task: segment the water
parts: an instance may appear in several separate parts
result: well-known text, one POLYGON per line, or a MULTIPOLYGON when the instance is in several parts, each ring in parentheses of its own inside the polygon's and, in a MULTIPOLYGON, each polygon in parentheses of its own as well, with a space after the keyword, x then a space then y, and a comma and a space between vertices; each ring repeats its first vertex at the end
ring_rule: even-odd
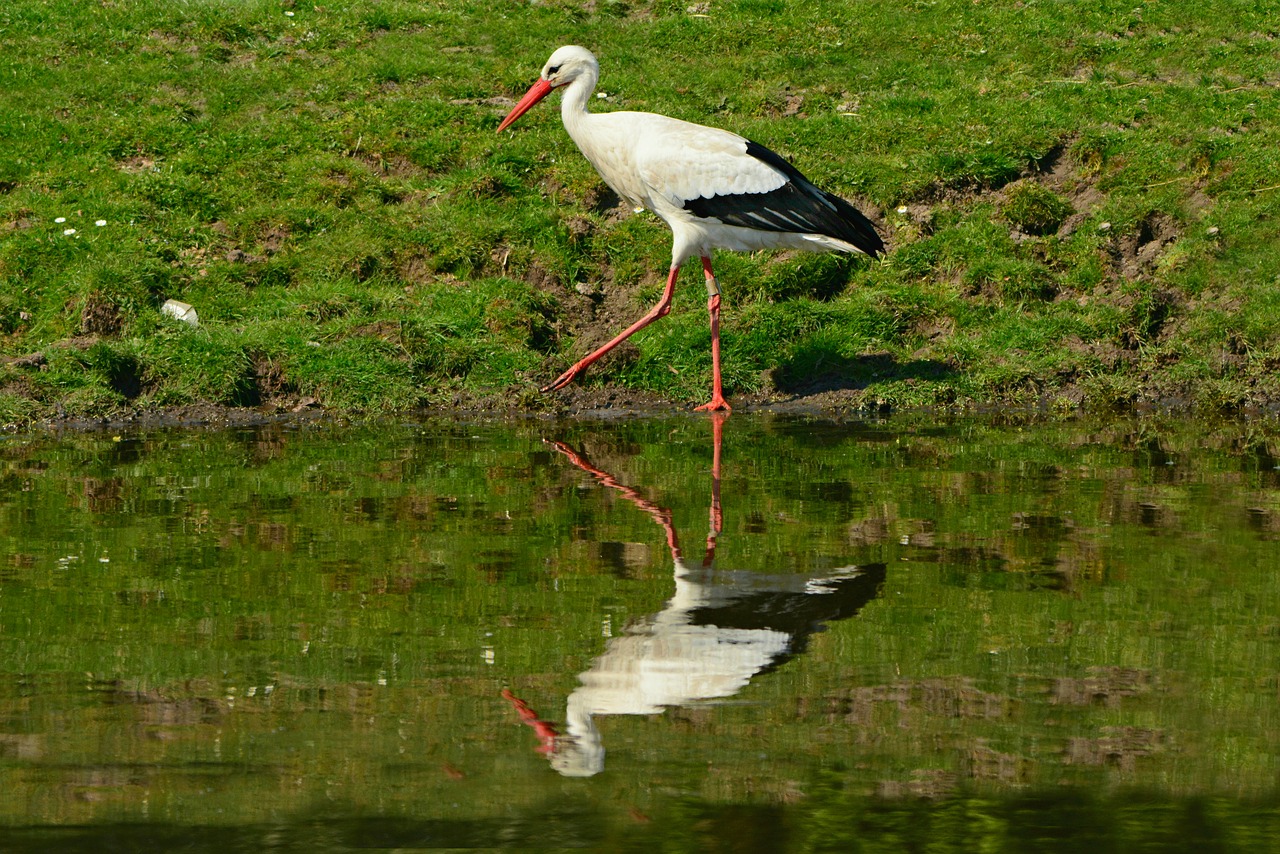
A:
POLYGON ((933 423, 925 419, 825 422, 738 415, 610 422, 316 426, 7 439, 0 451, 0 848, 51 849, 336 850, 369 847, 581 847, 602 850, 1269 850, 1280 833, 1280 441, 1259 425, 933 423))

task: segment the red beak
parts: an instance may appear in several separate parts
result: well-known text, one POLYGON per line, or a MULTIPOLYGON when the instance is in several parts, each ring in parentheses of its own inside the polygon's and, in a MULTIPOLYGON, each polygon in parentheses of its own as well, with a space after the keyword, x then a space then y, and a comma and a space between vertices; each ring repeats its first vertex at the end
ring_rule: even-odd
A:
POLYGON ((553 90, 552 83, 540 78, 527 92, 519 102, 500 124, 496 131, 501 132, 511 125, 521 116, 553 90))

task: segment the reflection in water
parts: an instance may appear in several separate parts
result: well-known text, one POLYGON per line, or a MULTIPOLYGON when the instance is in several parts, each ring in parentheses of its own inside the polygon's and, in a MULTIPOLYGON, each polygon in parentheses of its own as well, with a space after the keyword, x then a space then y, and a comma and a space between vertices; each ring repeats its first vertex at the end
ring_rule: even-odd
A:
POLYGON ((1109 423, 1030 424, 1015 430, 981 421, 814 422, 735 413, 726 423, 722 523, 708 425, 702 418, 567 420, 545 444, 545 422, 278 426, 252 430, 9 438, 0 443, 0 790, 0 850, 218 850, 476 847, 611 850, 1044 850, 1273 850, 1280 831, 1280 574, 1275 571, 1280 522, 1280 428, 1109 423), (639 672, 678 659, 657 644, 671 630, 712 659, 721 630, 737 633, 745 660, 718 670, 639 672), (565 727, 521 709, 556 759, 590 771, 609 748, 608 770, 585 785, 553 780, 529 730, 496 694, 507 685, 565 727), (661 720, 602 715, 667 709, 661 720), (622 673, 633 680, 606 692, 602 680, 622 673))
POLYGON ((709 531, 702 560, 698 564, 684 557, 671 512, 592 464, 582 453, 561 442, 550 443, 573 464, 650 515, 663 528, 674 565, 674 593, 662 611, 632 623, 579 677, 581 685, 567 698, 565 731, 563 735, 508 690, 503 692, 523 721, 536 730, 554 769, 568 777, 594 776, 604 769, 605 749, 594 718, 600 715, 652 715, 670 707, 730 697, 746 686, 752 677, 803 651, 810 635, 826 623, 851 617, 877 595, 885 576, 885 565, 847 566, 819 575, 721 570, 714 568, 715 550, 723 522, 720 502, 721 454, 725 413, 711 413, 713 448, 709 531))

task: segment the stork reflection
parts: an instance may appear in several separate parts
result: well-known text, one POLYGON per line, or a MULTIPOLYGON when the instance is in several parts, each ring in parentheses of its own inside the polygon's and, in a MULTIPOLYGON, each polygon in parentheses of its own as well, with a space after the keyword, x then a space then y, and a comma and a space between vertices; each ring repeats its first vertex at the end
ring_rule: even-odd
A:
POLYGON ((609 641, 604 651, 579 678, 581 684, 567 699, 563 733, 508 690, 502 692, 526 724, 533 727, 554 769, 564 776, 587 777, 603 771, 605 750, 594 718, 605 715, 651 715, 672 707, 727 698, 738 692, 756 675, 804 651, 809 636, 828 622, 850 618, 878 594, 885 572, 884 565, 846 566, 821 574, 720 570, 713 566, 722 520, 720 501, 721 446, 726 413, 711 413, 713 452, 709 529, 701 561, 690 561, 683 555, 671 512, 591 463, 585 454, 561 442, 550 442, 568 461, 649 514, 664 530, 674 565, 674 593, 662 611, 635 622, 609 641))

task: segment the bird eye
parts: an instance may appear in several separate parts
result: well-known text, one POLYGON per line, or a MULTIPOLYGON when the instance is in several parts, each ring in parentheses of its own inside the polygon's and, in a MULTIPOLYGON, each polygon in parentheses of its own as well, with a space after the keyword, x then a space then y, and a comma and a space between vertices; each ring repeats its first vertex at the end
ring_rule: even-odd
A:
POLYGON ((547 69, 547 73, 549 76, 558 73, 560 69, 559 65, 555 66, 547 69))

